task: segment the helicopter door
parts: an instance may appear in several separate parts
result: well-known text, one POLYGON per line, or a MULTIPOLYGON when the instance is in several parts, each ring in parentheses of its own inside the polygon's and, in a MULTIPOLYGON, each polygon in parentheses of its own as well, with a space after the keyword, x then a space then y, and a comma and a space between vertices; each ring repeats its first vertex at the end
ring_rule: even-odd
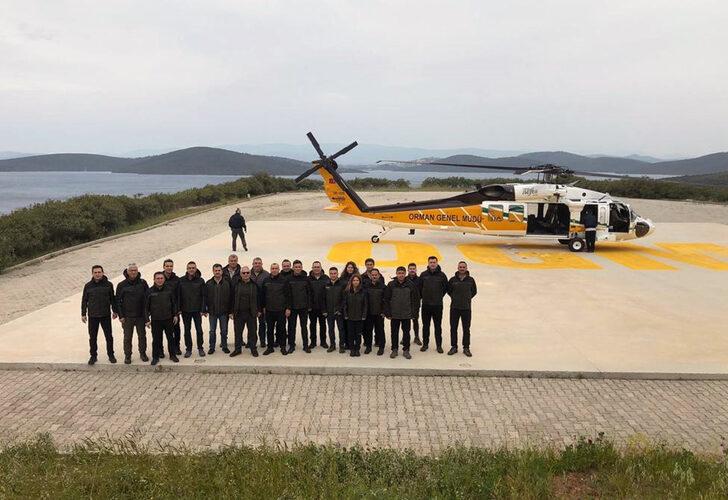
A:
POLYGON ((629 232, 630 224, 630 213, 629 209, 625 204, 617 202, 610 203, 609 228, 609 232, 615 232, 624 233, 629 232))
POLYGON ((600 225, 609 226, 609 215, 608 206, 605 204, 600 204, 598 208, 598 224, 600 225))

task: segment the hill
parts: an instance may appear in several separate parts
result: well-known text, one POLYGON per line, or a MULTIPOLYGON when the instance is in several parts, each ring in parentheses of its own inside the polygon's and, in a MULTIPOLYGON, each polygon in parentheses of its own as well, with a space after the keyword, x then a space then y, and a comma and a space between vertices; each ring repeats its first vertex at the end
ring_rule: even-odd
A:
POLYGON ((728 186, 728 171, 727 171, 710 174, 696 175, 683 176, 670 178, 671 181, 683 182, 685 183, 703 185, 724 186, 728 186))
POLYGON ((216 148, 202 147, 193 147, 159 155, 140 158, 122 158, 102 155, 71 153, 41 155, 19 158, 0 160, 0 171, 106 171, 121 173, 160 174, 203 174, 226 175, 251 175, 262 171, 274 175, 296 175, 308 168, 311 164, 285 158, 251 155, 216 148))

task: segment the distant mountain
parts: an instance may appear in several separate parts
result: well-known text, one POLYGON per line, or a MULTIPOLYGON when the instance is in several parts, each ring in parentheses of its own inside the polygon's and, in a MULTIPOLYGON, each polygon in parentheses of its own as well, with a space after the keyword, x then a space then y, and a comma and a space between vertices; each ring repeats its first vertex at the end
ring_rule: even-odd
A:
POLYGON ((728 170, 728 152, 719 152, 695 158, 669 161, 665 161, 653 164, 655 173, 673 174, 676 175, 686 174, 691 175, 716 173, 728 170))
MULTIPOLYGON (((338 159, 337 162, 342 165, 374 165, 376 161, 385 159, 402 160, 411 160, 426 157, 443 157, 458 154, 471 154, 481 156, 505 156, 518 154, 523 151, 505 150, 494 150, 475 148, 449 149, 435 149, 379 145, 375 144, 359 144, 357 147, 338 159)), ((281 156, 308 162, 316 159, 317 155, 310 144, 295 145, 287 144, 245 144, 243 145, 225 145, 221 147, 235 151, 246 152, 252 154, 281 156)), ((321 147, 326 154, 332 154, 349 144, 329 143, 322 143, 321 147)))
POLYGON ((308 168, 311 164, 285 158, 260 156, 240 153, 216 148, 194 147, 160 155, 138 158, 121 158, 103 155, 68 153, 42 155, 4 160, 0 160, 0 171, 106 171, 122 173, 161 174, 203 174, 226 175, 249 175, 260 172, 265 172, 275 175, 296 175, 308 168))
POLYGON ((33 154, 16 152, 14 151, 0 151, 0 160, 7 159, 18 158, 30 156, 33 156, 33 154))
MULTIPOLYGON (((636 160, 645 162, 650 163, 656 163, 661 162, 666 160, 646 155, 634 154, 630 155, 624 156, 624 158, 636 160)), ((606 155, 597 155, 600 156, 608 156, 606 155)))
POLYGON ((684 182, 686 183, 703 185, 724 186, 728 186, 728 171, 723 171, 710 174, 682 176, 669 178, 672 181, 684 182))

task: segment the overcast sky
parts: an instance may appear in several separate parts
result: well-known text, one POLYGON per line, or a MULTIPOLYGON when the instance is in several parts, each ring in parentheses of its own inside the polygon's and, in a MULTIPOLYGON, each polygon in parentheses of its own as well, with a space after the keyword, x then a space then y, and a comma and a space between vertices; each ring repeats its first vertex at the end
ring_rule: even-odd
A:
POLYGON ((728 0, 667 0, 361 1, 122 1, 0 0, 0 150, 31 152, 75 151, 116 152, 138 149, 250 143, 303 143, 309 129, 323 142, 359 142, 437 148, 474 147, 525 150, 567 150, 586 153, 642 153, 660 156, 688 156, 728 150, 728 0))

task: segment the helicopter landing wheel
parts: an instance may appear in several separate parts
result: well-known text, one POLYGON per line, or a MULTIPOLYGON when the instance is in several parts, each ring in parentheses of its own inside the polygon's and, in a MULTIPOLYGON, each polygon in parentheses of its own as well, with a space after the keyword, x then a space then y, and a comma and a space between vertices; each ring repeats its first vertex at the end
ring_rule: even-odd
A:
POLYGON ((378 235, 373 235, 371 238, 371 242, 374 243, 378 243, 380 239, 378 235))
POLYGON ((580 238, 574 238, 570 240, 568 244, 570 251, 575 252, 580 252, 584 250, 585 246, 584 240, 580 238))

